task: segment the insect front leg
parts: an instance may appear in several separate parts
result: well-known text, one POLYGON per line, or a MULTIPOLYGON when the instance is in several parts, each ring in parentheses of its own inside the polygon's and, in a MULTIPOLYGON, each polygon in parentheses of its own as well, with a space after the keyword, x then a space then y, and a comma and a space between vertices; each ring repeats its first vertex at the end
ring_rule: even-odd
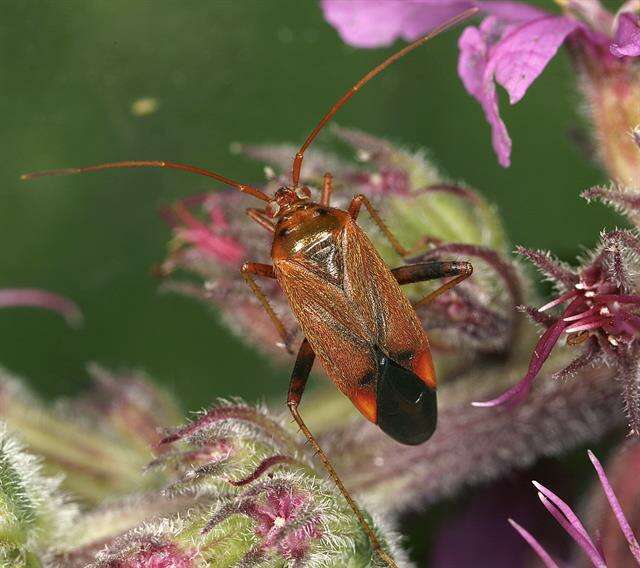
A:
POLYGON ((246 215, 254 221, 271 233, 275 233, 275 226, 271 219, 267 216, 265 211, 260 209, 252 208, 246 209, 246 215))
POLYGON ((275 312, 266 296, 254 279, 254 275, 274 279, 276 278, 273 266, 260 263, 245 263, 241 269, 242 276, 269 316, 282 340, 284 346, 288 353, 294 354, 290 344, 290 337, 282 321, 275 312))
POLYGON ((320 203, 324 206, 329 206, 333 189, 333 177, 331 173, 328 172, 324 174, 323 181, 323 186, 320 203))
POLYGON ((454 277, 450 281, 425 296, 414 305, 415 308, 429 303, 437 297, 454 287, 473 274, 473 267, 469 262, 459 261, 429 261, 431 262, 420 263, 399 267, 392 270, 392 272, 399 284, 408 284, 448 277, 454 277))
POLYGON ((381 546, 375 533, 366 520, 361 510, 344 485, 330 461, 304 422, 298 410, 316 355, 306 337, 302 343, 297 356, 290 382, 287 398, 287 405, 294 419, 321 461, 324 467, 352 510, 362 528, 368 536, 374 550, 390 568, 397 568, 396 564, 381 546))

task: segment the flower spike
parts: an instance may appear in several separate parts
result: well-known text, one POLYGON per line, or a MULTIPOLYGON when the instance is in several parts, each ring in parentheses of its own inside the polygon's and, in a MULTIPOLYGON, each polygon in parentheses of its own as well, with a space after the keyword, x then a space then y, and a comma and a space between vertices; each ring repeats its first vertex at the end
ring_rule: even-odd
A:
POLYGON ((559 565, 554 561, 546 550, 542 546, 539 542, 533 535, 512 519, 508 519, 508 521, 513 528, 521 535, 524 540, 528 543, 544 564, 546 568, 559 568, 559 565))
POLYGON ((489 407, 520 402, 528 394, 535 379, 563 334, 567 334, 567 346, 585 345, 584 351, 563 369, 556 372, 555 377, 568 377, 586 365, 599 361, 616 366, 623 378, 623 394, 632 431, 640 433, 640 407, 637 400, 637 388, 629 386, 633 379, 628 380, 636 367, 637 355, 636 339, 640 336, 640 294, 630 274, 635 273, 640 243, 632 232, 618 230, 602 234, 600 245, 580 268, 572 269, 551 257, 548 253, 519 248, 518 252, 534 264, 564 292, 537 309, 523 308, 533 319, 547 328, 536 344, 527 372, 521 381, 496 398, 483 402, 473 402, 474 406, 489 407), (559 315, 551 315, 551 310, 561 308, 559 315))
POLYGON ((640 546, 623 512, 620 504, 612 488, 600 462, 590 449, 588 455, 596 471, 606 497, 622 531, 629 545, 629 549, 639 566, 640 564, 640 546))
POLYGON ((8 288, 6 289, 0 289, 0 308, 11 307, 35 307, 47 309, 56 312, 62 316, 71 327, 81 327, 83 319, 82 313, 77 305, 69 299, 54 293, 38 289, 22 288, 12 289, 8 288))
MULTIPOLYGON (((550 490, 537 482, 532 481, 538 491, 538 495, 544 506, 587 555, 594 566, 598 568, 607 568, 608 565, 601 548, 593 540, 587 532, 583 524, 568 504, 550 490)), ((588 455, 596 471, 603 490, 636 562, 640 567, 640 547, 634 534, 623 512, 619 502, 599 461, 589 449, 588 455)), ((542 546, 529 532, 509 518, 509 522, 538 555, 547 567, 557 567, 556 563, 542 546)))

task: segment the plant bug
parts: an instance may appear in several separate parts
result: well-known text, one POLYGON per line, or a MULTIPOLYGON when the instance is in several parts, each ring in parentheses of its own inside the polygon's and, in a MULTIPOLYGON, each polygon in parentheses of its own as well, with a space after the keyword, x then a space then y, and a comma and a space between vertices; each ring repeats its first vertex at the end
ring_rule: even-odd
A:
POLYGON ((300 415, 298 408, 316 356, 327 374, 363 415, 400 443, 414 445, 425 442, 434 432, 437 420, 436 379, 427 336, 415 312, 416 307, 426 304, 470 276, 473 268, 469 262, 432 261, 389 269, 356 221, 363 205, 395 250, 404 258, 411 252, 401 245, 364 195, 356 195, 346 211, 331 207, 332 175, 325 174, 320 202, 312 202, 310 188, 299 183, 304 154, 317 135, 343 105, 366 83, 396 61, 437 35, 474 14, 475 8, 466 11, 395 53, 365 75, 334 104, 309 135, 293 159, 291 185, 278 189, 272 198, 255 187, 232 180, 210 170, 170 161, 122 161, 80 168, 61 169, 25 174, 22 179, 90 172, 110 169, 150 167, 176 169, 209 177, 265 202, 265 209, 249 208, 246 214, 273 236, 271 254, 273 265, 248 262, 241 267, 243 277, 268 314, 287 350, 291 352, 289 334, 256 281, 256 277, 277 279, 304 334, 291 377, 287 399, 291 414, 315 451, 370 539, 373 549, 388 566, 397 566, 380 544, 376 535, 300 415), (412 306, 401 290, 401 285, 447 277, 453 278, 412 306))

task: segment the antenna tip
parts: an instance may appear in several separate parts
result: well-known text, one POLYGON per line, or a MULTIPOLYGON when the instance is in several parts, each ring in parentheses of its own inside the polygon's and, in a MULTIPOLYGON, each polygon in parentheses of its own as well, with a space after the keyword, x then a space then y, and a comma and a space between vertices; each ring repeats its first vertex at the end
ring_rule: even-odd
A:
POLYGON ((64 175, 75 174, 80 172, 81 170, 77 168, 67 168, 67 169, 45 170, 47 171, 33 172, 20 175, 20 180, 25 181, 36 179, 42 177, 64 175))

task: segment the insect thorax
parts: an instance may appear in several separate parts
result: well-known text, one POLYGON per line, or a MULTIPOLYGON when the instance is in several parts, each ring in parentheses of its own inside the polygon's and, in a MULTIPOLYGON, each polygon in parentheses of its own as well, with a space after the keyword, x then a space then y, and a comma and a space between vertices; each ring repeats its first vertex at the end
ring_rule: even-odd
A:
POLYGON ((341 280, 343 269, 343 262, 341 250, 342 233, 345 224, 348 219, 348 214, 341 210, 323 206, 313 203, 308 203, 298 208, 282 218, 276 227, 275 235, 272 249, 272 257, 275 263, 280 260, 294 260, 304 265, 310 270, 319 275, 323 275, 328 281, 338 285, 341 280))

